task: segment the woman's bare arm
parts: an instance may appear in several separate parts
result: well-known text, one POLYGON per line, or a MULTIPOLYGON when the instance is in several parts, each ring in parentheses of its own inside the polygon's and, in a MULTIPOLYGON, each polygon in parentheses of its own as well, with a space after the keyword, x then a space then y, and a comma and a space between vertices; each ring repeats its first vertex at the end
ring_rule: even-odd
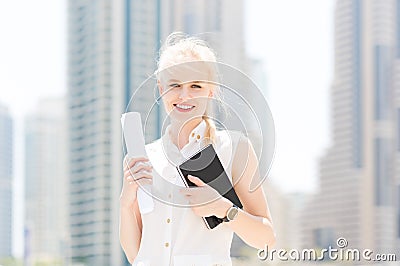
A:
POLYGON ((246 138, 241 138, 238 144, 233 162, 232 171, 234 187, 243 206, 243 210, 239 210, 238 216, 232 221, 227 224, 241 239, 251 246, 262 249, 267 245, 270 247, 275 244, 275 234, 271 216, 261 183, 258 167, 258 160, 250 141, 246 138), (257 189, 254 188, 259 185, 257 189))
POLYGON ((127 258, 130 263, 134 263, 133 262, 138 252, 140 244, 142 228, 140 212, 139 211, 137 199, 133 205, 134 206, 127 206, 122 203, 120 205, 120 213, 119 236, 121 245, 127 258))
POLYGON ((152 177, 151 173, 152 167, 146 164, 149 160, 146 158, 132 158, 128 161, 126 157, 124 160, 124 174, 123 185, 120 197, 120 213, 119 236, 121 245, 129 262, 132 263, 137 255, 140 245, 142 233, 142 221, 137 199, 138 182, 143 184, 151 182, 152 177))

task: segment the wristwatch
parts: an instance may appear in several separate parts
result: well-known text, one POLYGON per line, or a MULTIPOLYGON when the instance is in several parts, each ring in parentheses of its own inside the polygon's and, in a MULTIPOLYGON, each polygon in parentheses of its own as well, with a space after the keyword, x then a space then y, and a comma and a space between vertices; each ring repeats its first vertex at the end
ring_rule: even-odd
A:
POLYGON ((239 208, 235 205, 233 205, 233 206, 229 208, 225 217, 223 218, 222 219, 223 222, 228 222, 232 221, 237 217, 239 210, 239 208))

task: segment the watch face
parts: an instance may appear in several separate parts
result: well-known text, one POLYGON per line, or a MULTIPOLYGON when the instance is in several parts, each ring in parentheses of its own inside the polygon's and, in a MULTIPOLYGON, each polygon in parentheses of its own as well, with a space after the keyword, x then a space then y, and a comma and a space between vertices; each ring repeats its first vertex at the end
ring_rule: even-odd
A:
POLYGON ((227 217, 230 221, 236 218, 236 217, 238 213, 238 209, 234 207, 232 207, 229 211, 227 215, 227 217))

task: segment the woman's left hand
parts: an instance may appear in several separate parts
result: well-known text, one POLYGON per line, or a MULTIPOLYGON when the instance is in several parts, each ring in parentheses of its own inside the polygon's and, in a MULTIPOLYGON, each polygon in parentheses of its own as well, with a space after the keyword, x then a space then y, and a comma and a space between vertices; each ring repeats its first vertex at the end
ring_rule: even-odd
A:
POLYGON ((229 200, 222 196, 213 188, 205 183, 197 177, 189 175, 188 177, 190 181, 194 183, 198 187, 182 188, 180 191, 190 203, 192 209, 195 214, 201 217, 206 217, 214 215, 220 218, 225 217, 228 210, 233 204, 229 200))

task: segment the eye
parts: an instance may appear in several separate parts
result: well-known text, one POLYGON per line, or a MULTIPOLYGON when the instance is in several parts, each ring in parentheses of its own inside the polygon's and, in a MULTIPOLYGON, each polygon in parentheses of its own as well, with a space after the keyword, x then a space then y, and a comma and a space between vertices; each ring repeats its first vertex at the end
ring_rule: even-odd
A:
POLYGON ((196 84, 192 84, 191 87, 192 88, 197 89, 201 89, 202 87, 200 85, 196 84))
POLYGON ((181 85, 177 83, 176 83, 169 84, 169 87, 172 88, 179 88, 180 86, 181 85))

